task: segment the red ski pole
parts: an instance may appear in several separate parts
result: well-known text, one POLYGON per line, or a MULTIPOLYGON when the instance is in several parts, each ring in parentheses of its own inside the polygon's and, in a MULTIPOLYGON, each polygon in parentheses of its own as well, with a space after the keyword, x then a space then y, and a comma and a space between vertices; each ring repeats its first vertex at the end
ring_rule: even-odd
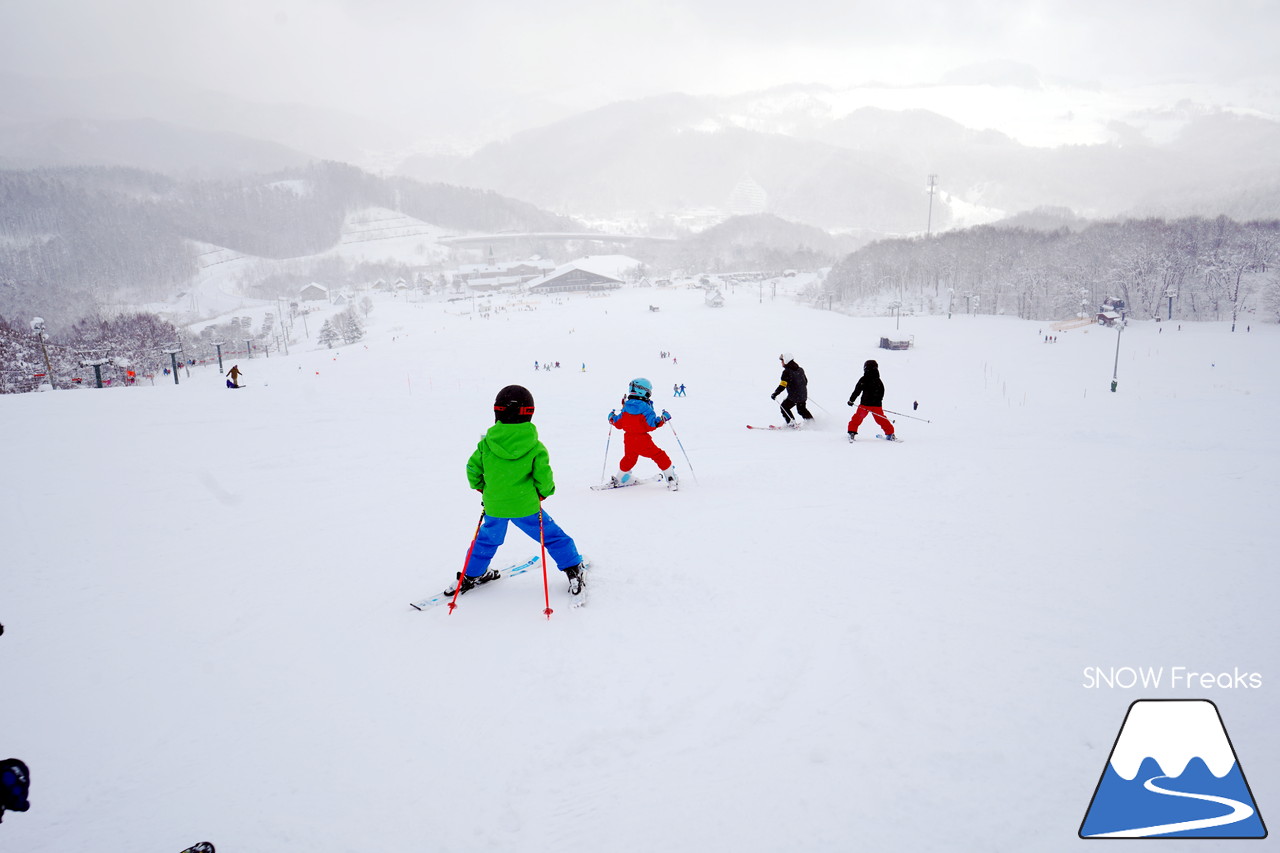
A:
POLYGON ((545 608, 544 613, 549 620, 553 612, 549 602, 549 583, 548 579, 543 517, 543 513, 540 506, 539 511, 539 534, 541 554, 541 560, 543 571, 545 608))
POLYGON ((462 570, 459 575, 454 595, 448 606, 450 615, 457 606, 456 602, 460 594, 467 567, 480 531, 485 514, 483 506, 480 515, 475 532, 469 546, 462 570))

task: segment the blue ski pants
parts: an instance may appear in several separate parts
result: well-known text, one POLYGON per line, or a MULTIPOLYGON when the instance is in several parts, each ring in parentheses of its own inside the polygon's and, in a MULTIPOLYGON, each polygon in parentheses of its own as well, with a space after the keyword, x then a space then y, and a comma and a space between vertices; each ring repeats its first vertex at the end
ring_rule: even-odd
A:
POLYGON ((549 554, 559 569, 580 564, 582 560, 574 542, 544 510, 543 513, 509 519, 485 515, 464 573, 469 577, 477 577, 485 573, 498 549, 504 543, 509 521, 535 541, 540 541, 539 521, 541 517, 542 539, 549 554))

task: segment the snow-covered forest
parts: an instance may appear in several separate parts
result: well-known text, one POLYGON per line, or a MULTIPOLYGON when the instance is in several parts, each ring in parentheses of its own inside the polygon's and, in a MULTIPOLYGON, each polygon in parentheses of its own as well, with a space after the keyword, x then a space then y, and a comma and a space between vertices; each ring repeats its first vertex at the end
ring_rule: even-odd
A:
POLYGON ((1065 319, 1082 310, 1088 315, 1109 296, 1122 299, 1134 317, 1197 320, 1238 319, 1245 310, 1273 323, 1280 318, 1280 221, 1239 222, 1223 217, 1168 221, 1153 219, 1104 222, 1047 231, 987 226, 944 233, 926 238, 882 240, 846 257, 830 272, 826 291, 841 302, 873 308, 899 299, 905 308, 924 313, 956 312, 1011 315, 1031 319, 1065 319))
POLYGON ((184 336, 173 323, 149 312, 81 320, 54 336, 48 332, 43 318, 35 318, 25 327, 0 317, 0 394, 25 392, 47 386, 54 388, 91 387, 101 375, 105 384, 119 383, 126 379, 146 379, 149 385, 167 368, 172 369, 173 360, 165 352, 176 343, 180 344, 184 336))

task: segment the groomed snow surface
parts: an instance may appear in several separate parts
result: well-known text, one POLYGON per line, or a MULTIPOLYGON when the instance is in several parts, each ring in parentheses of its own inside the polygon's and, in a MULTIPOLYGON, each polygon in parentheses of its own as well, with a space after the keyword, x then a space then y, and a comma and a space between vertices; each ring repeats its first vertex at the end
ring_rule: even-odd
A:
MULTIPOLYGON (((1053 333, 1047 324, 1001 317, 849 318, 750 288, 709 309, 698 291, 625 290, 606 297, 564 296, 473 317, 445 304, 377 300, 365 341, 328 352, 304 339, 285 357, 238 359, 246 389, 229 392, 214 367, 138 387, 0 397, 4 561, 0 577, 0 756, 22 757, 32 768, 31 811, 5 815, 0 849, 27 853, 78 850, 172 853, 203 839, 223 853, 414 851, 918 851, 1070 849, 1128 705, 1145 691, 1085 688, 1085 666, 1164 666, 1262 672, 1262 689, 1164 690, 1157 694, 1216 701, 1264 816, 1279 803, 1275 641, 1280 328, 1137 322, 1119 338, 1119 391, 1110 392, 1118 333, 1098 327, 1053 333), (574 610, 555 571, 547 619, 540 572, 497 582, 462 598, 458 611, 414 612, 407 603, 445 587, 460 567, 481 508, 463 465, 492 418, 493 394, 509 382, 530 387, 559 488, 544 505, 593 561, 589 606, 574 610), (654 436, 677 462, 682 489, 589 490, 622 454, 605 418, 635 376, 648 377, 674 420, 654 436), (928 421, 894 416, 903 443, 845 439, 846 400, 866 358, 879 359, 889 408, 928 421), (744 425, 779 423, 773 391, 783 349, 808 370, 816 427, 802 432, 749 432, 744 425), (914 335, 907 352, 877 350, 879 338, 914 335)), ((522 561, 538 547, 513 529, 497 560, 522 561)))

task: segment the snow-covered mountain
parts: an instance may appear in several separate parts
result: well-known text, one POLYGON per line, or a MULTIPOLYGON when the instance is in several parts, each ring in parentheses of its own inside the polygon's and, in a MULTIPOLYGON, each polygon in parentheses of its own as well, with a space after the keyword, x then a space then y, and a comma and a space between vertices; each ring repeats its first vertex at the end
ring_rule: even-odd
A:
POLYGON ((153 119, 76 119, 39 120, 0 126, 0 169, 96 166, 133 166, 167 174, 225 177, 301 167, 315 159, 312 155, 263 139, 240 134, 196 129, 153 119))
POLYGON ((367 168, 492 190, 570 215, 599 222, 682 220, 711 224, 735 213, 768 213, 828 230, 903 233, 975 224, 1046 206, 1067 207, 1082 215, 1279 217, 1280 98, 1263 89, 1151 86, 1120 89, 1048 77, 1025 65, 996 63, 962 69, 926 85, 793 85, 732 95, 693 96, 676 93, 613 103, 576 114, 546 100, 493 98, 473 105, 478 120, 434 121, 409 109, 399 120, 379 120, 296 104, 264 104, 137 77, 66 80, 0 75, 7 97, 0 105, 0 166, 22 167, 82 162, 114 164, 180 173, 281 168, 302 158, 339 160, 367 168), (938 175, 931 224, 927 188, 929 175, 938 175))
POLYGON ((1009 81, 979 76, 923 87, 867 87, 839 91, 820 86, 795 86, 730 97, 665 96, 617 103, 498 140, 466 156, 411 157, 400 168, 407 175, 489 188, 566 213, 601 218, 708 208, 733 213, 747 186, 761 202, 755 209, 831 230, 857 229, 898 233, 924 231, 928 217, 927 177, 936 174, 941 194, 934 199, 933 226, 941 228, 978 223, 1045 206, 1065 206, 1087 216, 1146 215, 1175 216, 1224 214, 1250 218, 1280 215, 1274 204, 1280 131, 1274 114, 1207 101, 1162 102, 1166 92, 1113 93, 1038 79, 1028 73, 1009 81))
MULTIPOLYGON (((127 75, 80 79, 57 79, 0 72, 0 148, 0 166, 75 165, 73 154, 85 157, 84 163, 102 163, 181 173, 203 171, 230 155, 217 151, 218 146, 249 138, 291 152, 291 158, 336 160, 360 165, 383 150, 399 150, 412 140, 401 130, 374 119, 310 105, 261 103, 216 92, 192 88, 174 81, 127 75), (44 155, 20 144, 33 136, 49 139, 50 149, 44 155), (103 138, 96 150, 85 130, 77 128, 96 128, 103 138), (136 128, 149 126, 155 138, 148 141, 136 128), (133 151, 121 143, 133 137, 139 147, 133 151), (154 147, 167 146, 163 156, 155 157, 154 147)), ((284 167, 277 154, 276 165, 244 163, 242 172, 284 167)))

